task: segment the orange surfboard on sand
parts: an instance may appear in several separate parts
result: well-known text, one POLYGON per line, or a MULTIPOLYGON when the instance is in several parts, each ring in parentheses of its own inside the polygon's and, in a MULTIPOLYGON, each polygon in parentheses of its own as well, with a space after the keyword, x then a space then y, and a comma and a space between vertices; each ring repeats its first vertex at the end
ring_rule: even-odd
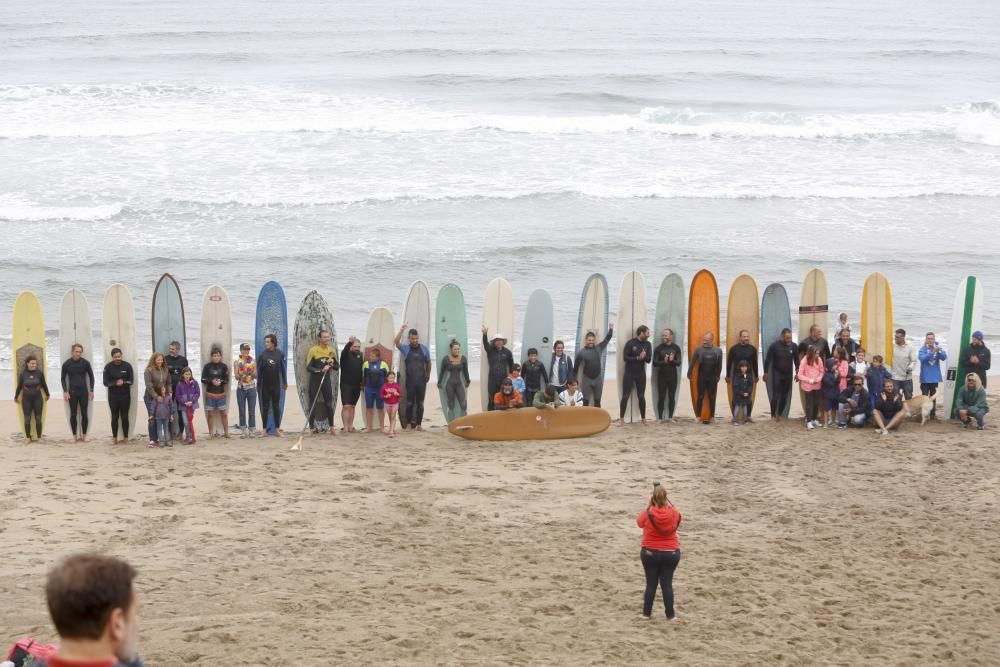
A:
POLYGON ((447 426, 450 433, 472 440, 506 441, 563 439, 585 437, 605 431, 610 425, 610 415, 605 409, 590 407, 567 407, 539 409, 532 407, 511 410, 475 413, 454 420, 447 426))
MULTIPOLYGON (((702 338, 707 333, 714 334, 715 344, 719 346, 720 328, 718 285, 714 276, 710 271, 703 269, 696 274, 692 280, 689 292, 687 357, 690 365, 695 349, 702 345, 702 338)), ((690 386, 693 407, 697 405, 697 387, 699 366, 690 367, 690 386)), ((710 406, 706 403, 697 417, 702 420, 708 420, 711 416, 710 406)))

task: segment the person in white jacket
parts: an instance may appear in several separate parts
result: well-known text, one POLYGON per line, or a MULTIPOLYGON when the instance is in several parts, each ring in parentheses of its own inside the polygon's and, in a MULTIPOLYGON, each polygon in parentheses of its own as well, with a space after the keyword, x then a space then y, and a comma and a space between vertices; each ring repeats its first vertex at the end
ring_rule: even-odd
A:
POLYGON ((917 359, 916 351, 906 340, 906 333, 904 329, 900 328, 895 331, 892 362, 890 370, 890 374, 894 381, 896 388, 902 392, 907 400, 913 397, 913 372, 917 359))
POLYGON ((583 395, 579 388, 576 378, 572 377, 567 381, 566 389, 561 392, 559 396, 562 405, 569 407, 585 405, 583 395))

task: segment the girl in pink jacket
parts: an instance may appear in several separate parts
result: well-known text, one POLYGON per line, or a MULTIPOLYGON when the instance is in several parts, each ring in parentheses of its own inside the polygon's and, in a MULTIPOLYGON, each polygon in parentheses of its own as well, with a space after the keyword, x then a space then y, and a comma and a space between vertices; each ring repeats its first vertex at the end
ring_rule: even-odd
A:
POLYGON ((819 425, 819 413, 821 398, 821 385, 824 372, 823 363, 815 346, 810 345, 806 354, 800 363, 797 375, 802 390, 805 396, 806 428, 812 429, 819 425))

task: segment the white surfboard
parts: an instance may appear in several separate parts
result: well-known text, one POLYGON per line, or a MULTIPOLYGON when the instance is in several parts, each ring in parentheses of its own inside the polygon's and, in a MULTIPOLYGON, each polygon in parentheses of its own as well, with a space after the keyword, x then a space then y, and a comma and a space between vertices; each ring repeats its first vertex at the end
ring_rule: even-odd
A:
POLYGON ((956 417, 952 413, 957 400, 957 395, 964 382, 964 377, 968 372, 967 368, 961 363, 962 353, 970 345, 972 333, 982 329, 983 307, 983 291, 981 282, 974 276, 968 276, 961 281, 956 292, 951 322, 947 340, 948 348, 948 358, 944 374, 943 390, 944 394, 944 418, 949 419, 956 417))
POLYGON ((135 313, 133 299, 127 287, 119 282, 109 287, 104 296, 102 314, 102 344, 106 363, 111 362, 111 350, 116 347, 121 349, 123 361, 131 365, 133 372, 133 383, 131 391, 131 403, 129 413, 129 438, 136 437, 146 434, 145 415, 142 424, 138 424, 136 418, 140 394, 139 389, 143 381, 143 369, 138 363, 135 313))
MULTIPOLYGON (((641 273, 633 271, 625 274, 620 287, 618 307, 615 330, 618 397, 622 397, 625 364, 623 351, 627 342, 635 337, 635 330, 642 325, 648 325, 648 318, 645 280, 641 273)), ((632 423, 641 420, 637 392, 633 389, 629 398, 624 417, 624 423, 632 423)))
MULTIPOLYGON (((217 347, 222 353, 222 362, 229 367, 230 381, 227 393, 227 409, 232 409, 233 367, 232 330, 231 308, 228 295, 222 287, 216 285, 207 289, 203 297, 200 336, 200 354, 202 367, 210 362, 212 349, 217 347)), ((222 419, 213 419, 214 433, 221 434, 223 429, 222 419)))
MULTIPOLYGON (((496 278, 488 284, 484 297, 482 324, 488 327, 488 338, 491 342, 498 336, 506 339, 505 348, 512 350, 513 346, 514 314, 513 292, 510 285, 504 278, 496 278)), ((486 351, 482 351, 480 362, 480 378, 481 408, 483 412, 487 410, 489 401, 488 390, 489 367, 486 351)))
MULTIPOLYGON (((60 362, 64 362, 71 358, 73 345, 79 344, 83 346, 82 356, 94 365, 94 349, 88 301, 82 291, 75 289, 70 289, 65 294, 62 302, 60 314, 60 362)), ((93 408, 94 400, 89 400, 87 414, 89 423, 93 424, 93 408)), ((64 400, 65 414, 68 422, 70 418, 70 402, 64 400)), ((83 436, 81 420, 78 415, 77 436, 83 436)), ((95 385, 99 381, 98 372, 94 368, 95 378, 95 385)))

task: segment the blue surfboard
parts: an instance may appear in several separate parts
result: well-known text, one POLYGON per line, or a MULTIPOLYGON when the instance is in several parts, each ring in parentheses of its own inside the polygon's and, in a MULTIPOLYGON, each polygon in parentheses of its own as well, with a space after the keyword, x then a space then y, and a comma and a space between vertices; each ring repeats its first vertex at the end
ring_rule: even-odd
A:
MULTIPOLYGON (((257 302, 255 332, 255 354, 259 357, 260 353, 265 350, 264 338, 268 334, 274 334, 278 340, 278 348, 284 354, 287 374, 288 327, 286 297, 282 287, 276 281, 269 281, 263 285, 259 293, 257 302)), ((275 434, 273 415, 268 415, 264 425, 268 434, 275 434)), ((285 395, 286 391, 282 388, 279 401, 278 413, 283 414, 285 395)))

